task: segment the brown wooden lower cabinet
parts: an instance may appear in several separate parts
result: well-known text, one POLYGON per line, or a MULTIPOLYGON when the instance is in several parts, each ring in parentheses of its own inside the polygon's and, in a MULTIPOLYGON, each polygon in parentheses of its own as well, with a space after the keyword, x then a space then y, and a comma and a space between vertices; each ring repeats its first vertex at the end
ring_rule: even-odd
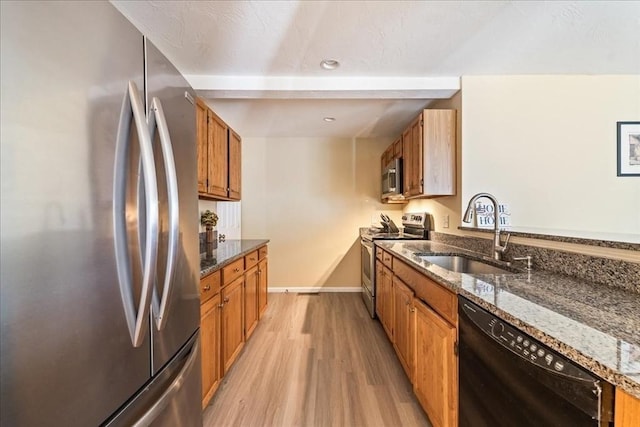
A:
POLYGON ((200 279, 201 319, 202 395, 203 408, 207 405, 216 391, 222 379, 239 355, 246 341, 255 329, 262 314, 267 309, 267 246, 265 245, 243 257, 236 259, 222 268, 200 279))
POLYGON ((220 294, 218 293, 206 301, 201 307, 201 349, 202 371, 202 407, 205 407, 217 389, 221 378, 220 353, 220 294))
POLYGON ((259 261, 258 266, 258 318, 261 319, 267 307, 268 301, 268 263, 267 258, 264 258, 259 261))
POLYGON ((244 281, 244 277, 240 276, 221 290, 222 306, 222 320, 221 324, 222 330, 222 358, 223 374, 226 374, 242 349, 244 342, 244 327, 243 323, 244 317, 244 300, 243 295, 244 289, 243 285, 244 281))
POLYGON ((636 427, 640 426, 640 399, 630 395, 620 389, 616 389, 615 398, 614 421, 614 427, 636 427))
POLYGON ((258 288, 259 284, 258 267, 256 264, 255 266, 247 270, 244 277, 244 327, 245 341, 250 337, 258 323, 258 288))
POLYGON ((415 310, 413 302, 414 296, 413 291, 402 282, 401 280, 394 276, 393 283, 394 327, 393 325, 394 339, 393 344, 402 365, 410 381, 413 382, 414 374, 414 358, 415 336, 415 310))
MULTIPOLYGON (((428 416, 434 427, 456 427, 458 406, 458 370, 457 357, 454 350, 457 338, 457 312, 451 312, 451 307, 456 298, 454 294, 397 259, 393 258, 391 263, 393 270, 388 269, 379 259, 376 263, 376 307, 379 319, 390 338, 402 366, 413 385, 415 395, 428 416), (423 301, 433 304, 433 308, 423 301)), ((382 251, 382 260, 387 252, 382 251)))
POLYGON ((414 303, 416 310, 416 342, 414 392, 434 427, 444 427, 457 426, 458 396, 458 379, 457 358, 454 352, 457 333, 456 327, 451 325, 421 301, 414 298, 414 303))
POLYGON ((393 332, 394 317, 393 294, 392 271, 383 265, 381 261, 376 260, 376 308, 378 316, 390 340, 393 342, 394 330, 393 332))

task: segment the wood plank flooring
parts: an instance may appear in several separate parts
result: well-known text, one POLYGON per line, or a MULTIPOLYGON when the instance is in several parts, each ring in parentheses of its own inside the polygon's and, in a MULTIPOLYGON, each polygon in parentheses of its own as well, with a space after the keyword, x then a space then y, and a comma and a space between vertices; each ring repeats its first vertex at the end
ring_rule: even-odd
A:
POLYGON ((431 426, 413 394, 411 386, 379 322, 370 319, 359 294, 351 293, 323 293, 315 295, 287 293, 269 295, 269 307, 238 359, 225 378, 216 394, 204 412, 204 427, 233 426, 249 427, 254 426, 431 426))

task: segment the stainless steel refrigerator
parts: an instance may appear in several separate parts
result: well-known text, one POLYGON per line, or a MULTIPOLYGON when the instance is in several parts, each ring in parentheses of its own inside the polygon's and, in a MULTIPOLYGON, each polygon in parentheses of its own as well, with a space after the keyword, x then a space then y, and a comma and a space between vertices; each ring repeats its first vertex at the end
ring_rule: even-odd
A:
POLYGON ((2 2, 0 7, 1 79, 0 133, 1 211, 0 294, 1 336, 1 426, 67 426, 122 425, 194 426, 202 424, 199 336, 199 265, 194 92, 177 70, 125 17, 107 2, 2 2))

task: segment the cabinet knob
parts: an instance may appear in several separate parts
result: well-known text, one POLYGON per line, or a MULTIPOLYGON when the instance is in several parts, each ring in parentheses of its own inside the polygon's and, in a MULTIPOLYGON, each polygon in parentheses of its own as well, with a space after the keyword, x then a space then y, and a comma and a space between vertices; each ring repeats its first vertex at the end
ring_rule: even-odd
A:
POLYGON ((222 309, 224 307, 224 303, 222 303, 218 305, 218 308, 222 309))
POLYGON ((227 297, 225 297, 223 301, 224 303, 228 303, 229 302, 229 298, 227 297))
POLYGON ((240 271, 239 268, 235 268, 234 271, 235 272, 239 272, 240 271))
POLYGON ((204 286, 203 290, 205 291, 209 291, 211 289, 210 285, 205 285, 207 286, 204 286))

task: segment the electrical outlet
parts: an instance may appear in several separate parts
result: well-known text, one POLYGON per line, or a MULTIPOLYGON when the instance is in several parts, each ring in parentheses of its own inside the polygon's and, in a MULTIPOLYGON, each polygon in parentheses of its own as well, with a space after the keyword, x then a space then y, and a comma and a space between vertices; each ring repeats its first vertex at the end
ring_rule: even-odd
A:
POLYGON ((444 216, 443 221, 443 228, 449 228, 449 216, 448 214, 444 216))

